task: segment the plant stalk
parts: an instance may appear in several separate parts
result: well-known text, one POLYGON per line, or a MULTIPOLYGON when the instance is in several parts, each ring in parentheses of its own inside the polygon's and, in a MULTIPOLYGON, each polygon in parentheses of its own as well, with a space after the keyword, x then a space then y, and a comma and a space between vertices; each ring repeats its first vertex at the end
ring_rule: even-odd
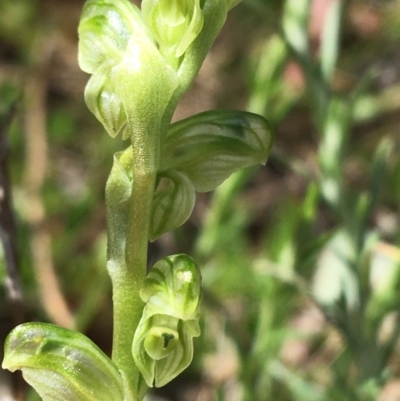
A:
POLYGON ((131 125, 131 139, 133 151, 132 193, 130 200, 128 223, 126 233, 125 262, 110 271, 113 287, 114 325, 112 359, 122 371, 126 374, 133 389, 138 390, 140 374, 134 362, 131 351, 132 343, 136 329, 140 321, 144 305, 140 297, 140 293, 147 271, 148 237, 152 203, 156 182, 159 153, 160 121, 150 119, 140 132, 132 132, 138 131, 134 124, 131 125))

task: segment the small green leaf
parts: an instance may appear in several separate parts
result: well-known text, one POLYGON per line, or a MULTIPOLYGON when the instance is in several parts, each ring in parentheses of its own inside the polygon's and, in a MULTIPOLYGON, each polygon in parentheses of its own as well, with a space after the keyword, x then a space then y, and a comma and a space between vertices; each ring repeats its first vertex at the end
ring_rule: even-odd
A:
POLYGON ((191 215, 195 201, 195 190, 190 180, 183 174, 177 171, 170 170, 160 175, 161 180, 159 186, 154 195, 152 207, 151 221, 149 237, 150 241, 156 240, 159 236, 184 224, 191 215))
POLYGON ((141 320, 135 333, 132 346, 132 355, 148 386, 162 387, 183 371, 190 363, 193 357, 193 337, 200 336, 200 330, 198 322, 199 306, 201 298, 201 273, 194 261, 186 255, 181 254, 164 258, 156 263, 146 278, 140 294, 142 299, 146 303, 141 320))
POLYGON ((232 174, 239 169, 260 163, 265 163, 273 142, 273 130, 267 121, 262 117, 252 113, 235 111, 208 111, 172 124, 166 138, 160 166, 161 171, 172 169, 180 171, 189 177, 197 191, 206 192, 214 189, 232 174))
POLYGON ((44 401, 123 401, 125 396, 121 377, 116 367, 106 355, 90 340, 82 334, 58 327, 50 324, 40 323, 26 323, 15 328, 6 339, 5 348, 5 355, 2 367, 11 371, 21 370, 26 381, 37 391, 44 401))

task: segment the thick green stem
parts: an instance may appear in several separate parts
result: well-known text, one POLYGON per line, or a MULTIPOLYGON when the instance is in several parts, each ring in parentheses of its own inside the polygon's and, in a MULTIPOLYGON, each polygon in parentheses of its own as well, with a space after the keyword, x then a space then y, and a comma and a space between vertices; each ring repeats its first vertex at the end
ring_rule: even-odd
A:
POLYGON ((129 271, 126 267, 122 268, 120 267, 116 273, 112 275, 113 289, 114 325, 112 358, 120 370, 124 371, 132 384, 132 388, 136 388, 138 381, 138 372, 134 362, 130 351, 134 332, 137 325, 137 321, 140 317, 141 301, 137 291, 133 288, 140 288, 140 279, 133 273, 129 271))
POLYGON ((113 346, 112 359, 127 376, 133 388, 137 390, 139 382, 139 372, 134 362, 131 351, 133 337, 141 317, 144 304, 139 295, 146 275, 148 243, 148 237, 152 203, 155 186, 159 153, 160 121, 151 120, 151 116, 146 122, 143 118, 141 127, 130 121, 132 146, 133 151, 132 190, 130 201, 128 221, 126 231, 125 258, 123 263, 110 270, 113 286, 114 322, 113 346))
POLYGON ((156 174, 150 171, 140 171, 142 166, 138 166, 134 170, 129 222, 127 231, 126 252, 126 265, 118 267, 112 275, 113 284, 114 322, 113 351, 112 357, 120 369, 126 373, 133 383, 137 383, 139 373, 134 363, 131 353, 132 342, 136 328, 141 317, 143 306, 139 293, 146 275, 147 261, 148 236, 151 202, 153 196, 156 174))

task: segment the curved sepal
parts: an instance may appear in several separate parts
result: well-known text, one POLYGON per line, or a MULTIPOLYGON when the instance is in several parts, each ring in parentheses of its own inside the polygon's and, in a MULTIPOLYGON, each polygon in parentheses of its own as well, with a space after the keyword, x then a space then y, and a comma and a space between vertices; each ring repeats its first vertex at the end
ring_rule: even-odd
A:
POLYGON ((125 396, 121 377, 116 367, 106 355, 90 340, 82 334, 58 327, 50 324, 40 323, 26 323, 15 328, 6 339, 5 348, 5 356, 2 367, 11 371, 21 369, 25 379, 39 394, 44 401, 123 401, 125 396))
POLYGON ((198 322, 199 305, 201 298, 201 273, 194 261, 186 255, 181 254, 165 258, 156 263, 146 278, 145 282, 140 294, 142 299, 146 304, 138 327, 133 340, 132 349, 133 357, 148 386, 162 387, 183 371, 190 363, 193 357, 193 337, 200 336, 200 330, 198 322))
POLYGON ((253 113, 236 111, 209 111, 177 122, 171 125, 166 138, 161 163, 161 170, 175 169, 182 172, 188 176, 197 191, 206 192, 214 189, 232 174, 239 169, 260 163, 265 164, 273 142, 273 130, 267 121, 262 117, 253 113))
POLYGON ((82 13, 78 29, 79 37, 79 51, 78 56, 79 64, 82 70, 88 73, 94 73, 97 68, 107 66, 112 67, 120 62, 128 45, 129 39, 135 30, 148 31, 142 19, 140 11, 134 4, 126 0, 88 0, 85 4, 82 13))
MULTIPOLYGON (((115 89, 107 71, 102 72, 100 71, 92 76, 88 82, 85 91, 85 100, 88 108, 102 124, 111 137, 116 137, 126 124, 127 120, 125 112, 120 99, 115 89)), ((122 139, 126 139, 127 134, 125 129, 122 139)))
POLYGON ((159 236, 184 224, 191 215, 195 201, 195 190, 190 180, 183 174, 174 170, 165 172, 159 176, 160 180, 159 188, 155 192, 153 200, 149 238, 150 242, 156 240, 159 236))

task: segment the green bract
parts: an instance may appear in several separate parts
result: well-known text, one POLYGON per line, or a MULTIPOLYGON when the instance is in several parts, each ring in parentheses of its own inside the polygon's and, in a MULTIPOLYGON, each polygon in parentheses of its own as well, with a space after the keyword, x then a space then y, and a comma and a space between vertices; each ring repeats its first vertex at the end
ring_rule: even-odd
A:
POLYGON ((242 168, 260 163, 265 164, 273 142, 273 129, 264 118, 253 113, 236 111, 209 111, 177 122, 171 125, 166 138, 160 165, 160 170, 177 170, 187 175, 198 192, 205 192, 213 190, 232 174, 242 168))
POLYGON ((2 367, 11 371, 21 370, 26 381, 34 387, 44 401, 124 401, 123 379, 115 366, 111 361, 98 347, 82 334, 58 327, 50 324, 38 323, 26 323, 15 328, 8 336, 5 345, 5 355, 2 367))
POLYGON ((201 296, 201 273, 194 261, 186 255, 181 254, 165 258, 156 263, 148 275, 140 294, 142 299, 146 303, 143 314, 133 340, 132 349, 132 355, 148 386, 161 387, 173 379, 189 365, 193 357, 193 343, 192 338, 200 335, 198 320, 199 305, 201 296))

